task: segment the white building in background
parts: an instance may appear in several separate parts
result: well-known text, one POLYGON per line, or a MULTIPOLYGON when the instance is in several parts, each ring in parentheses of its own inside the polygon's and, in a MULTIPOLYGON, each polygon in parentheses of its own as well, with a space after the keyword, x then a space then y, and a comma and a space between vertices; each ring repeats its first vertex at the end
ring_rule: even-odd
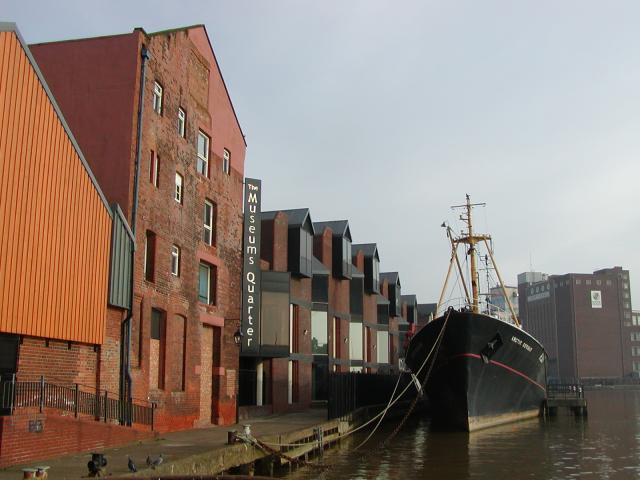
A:
MULTIPOLYGON (((491 305, 490 310, 491 315, 496 316, 503 321, 512 322, 510 310, 504 295, 502 288, 498 285, 490 289, 488 298, 491 305)), ((506 286, 504 288, 511 304, 517 317, 519 317, 518 302, 518 287, 506 286)))

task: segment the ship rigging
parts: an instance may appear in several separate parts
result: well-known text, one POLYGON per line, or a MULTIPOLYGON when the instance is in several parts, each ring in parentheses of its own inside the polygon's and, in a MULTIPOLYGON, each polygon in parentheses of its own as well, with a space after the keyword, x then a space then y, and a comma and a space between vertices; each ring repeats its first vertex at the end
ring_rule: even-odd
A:
POLYGON ((463 213, 459 217, 465 224, 465 229, 460 236, 456 236, 452 228, 443 221, 442 227, 446 228, 446 233, 451 245, 451 253, 449 265, 436 310, 436 315, 443 304, 450 277, 455 265, 463 288, 467 307, 474 313, 480 313, 480 292, 477 259, 478 254, 476 245, 483 244, 486 248, 507 306, 511 320, 516 326, 520 327, 520 323, 507 293, 499 270, 494 258, 490 243, 492 239, 490 235, 474 233, 472 218, 473 207, 487 205, 483 203, 471 203, 470 197, 467 193, 465 204, 452 206, 451 209, 462 209, 463 213), (470 282, 465 281, 465 275, 458 254, 458 248, 461 244, 467 246, 465 254, 468 256, 470 273, 469 272, 470 282), (470 292, 468 284, 470 284, 470 292))

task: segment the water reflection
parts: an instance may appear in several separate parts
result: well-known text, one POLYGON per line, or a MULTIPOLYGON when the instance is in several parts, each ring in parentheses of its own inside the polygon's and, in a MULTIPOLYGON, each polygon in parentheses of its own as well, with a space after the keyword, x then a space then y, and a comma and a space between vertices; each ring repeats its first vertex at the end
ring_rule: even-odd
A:
POLYGON ((564 414, 548 420, 532 420, 472 433, 430 431, 428 420, 418 419, 409 422, 388 447, 381 449, 377 445, 390 434, 395 424, 390 422, 360 451, 354 452, 353 448, 364 438, 352 438, 343 442, 340 447, 325 453, 324 462, 331 468, 320 475, 317 470, 301 469, 287 476, 288 479, 336 479, 340 478, 363 479, 436 478, 440 480, 526 478, 561 480, 569 478, 592 479, 617 479, 640 478, 640 390, 598 390, 587 392, 589 416, 586 420, 564 414))

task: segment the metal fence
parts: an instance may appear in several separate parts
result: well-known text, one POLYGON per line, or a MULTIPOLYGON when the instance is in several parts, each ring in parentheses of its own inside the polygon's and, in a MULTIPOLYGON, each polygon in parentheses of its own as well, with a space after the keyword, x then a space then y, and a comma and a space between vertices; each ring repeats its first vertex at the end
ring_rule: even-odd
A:
POLYGON ((62 385, 47 382, 43 376, 38 380, 18 380, 14 374, 10 376, 0 376, 0 414, 11 415, 15 413, 16 409, 37 408, 41 413, 45 409, 53 409, 73 413, 75 417, 82 415, 92 416, 95 420, 125 424, 134 424, 147 425, 153 428, 155 404, 136 400, 132 402, 123 401, 107 391, 98 392, 94 390, 90 392, 80 384, 62 385))
MULTIPOLYGON (((328 418, 331 419, 343 416, 361 407, 376 405, 384 405, 389 402, 398 378, 398 374, 372 374, 356 372, 344 372, 340 373, 328 373, 328 418)), ((396 394, 402 391, 411 380, 410 375, 405 375, 401 380, 396 394)))
POLYGON ((579 399, 584 398, 584 389, 582 385, 577 383, 570 383, 572 384, 565 383, 561 384, 557 383, 547 385, 547 397, 550 399, 579 399))

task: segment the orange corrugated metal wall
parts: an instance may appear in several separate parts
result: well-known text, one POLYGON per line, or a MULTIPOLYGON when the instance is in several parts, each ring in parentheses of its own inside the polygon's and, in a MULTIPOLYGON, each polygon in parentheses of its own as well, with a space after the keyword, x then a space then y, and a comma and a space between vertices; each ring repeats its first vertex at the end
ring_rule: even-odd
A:
POLYGON ((5 332, 97 344, 102 343, 106 313, 111 220, 108 212, 71 142, 15 32, 0 32, 0 332, 5 332))

